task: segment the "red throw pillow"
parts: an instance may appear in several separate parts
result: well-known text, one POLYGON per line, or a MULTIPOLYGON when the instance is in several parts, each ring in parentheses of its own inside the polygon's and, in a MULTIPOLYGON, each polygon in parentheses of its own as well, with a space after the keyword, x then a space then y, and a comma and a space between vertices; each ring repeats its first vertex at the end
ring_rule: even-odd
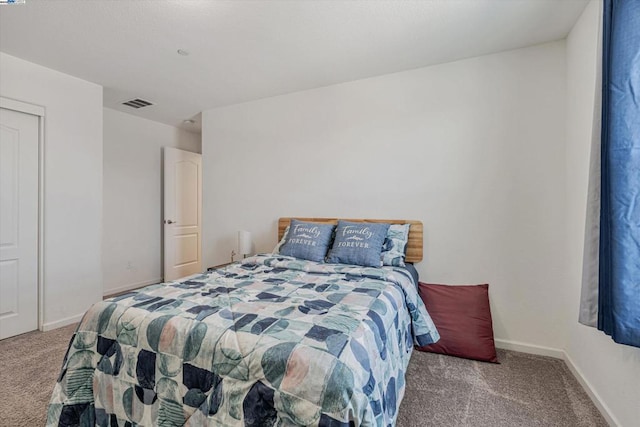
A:
POLYGON ((422 347, 417 347, 418 350, 444 354, 476 360, 499 363, 497 359, 493 334, 488 292, 488 284, 454 286, 434 284, 426 284, 419 282, 419 293, 432 319, 440 334, 440 339, 437 343, 422 347))

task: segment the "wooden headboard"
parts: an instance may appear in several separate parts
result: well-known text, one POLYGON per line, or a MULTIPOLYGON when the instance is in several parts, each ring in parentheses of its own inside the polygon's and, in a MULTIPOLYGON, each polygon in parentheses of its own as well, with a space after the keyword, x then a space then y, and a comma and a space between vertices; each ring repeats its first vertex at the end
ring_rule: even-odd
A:
MULTIPOLYGON (((357 222, 384 223, 395 224, 411 224, 409 232, 407 248, 406 249, 406 261, 414 263, 422 261, 423 257, 423 225, 421 221, 411 220, 396 220, 374 219, 342 219, 346 221, 357 222)), ((337 224, 339 218, 305 218, 295 217, 297 220, 309 222, 326 223, 337 224)), ((292 218, 279 218, 278 223, 278 242, 283 237, 286 227, 289 225, 292 218)))

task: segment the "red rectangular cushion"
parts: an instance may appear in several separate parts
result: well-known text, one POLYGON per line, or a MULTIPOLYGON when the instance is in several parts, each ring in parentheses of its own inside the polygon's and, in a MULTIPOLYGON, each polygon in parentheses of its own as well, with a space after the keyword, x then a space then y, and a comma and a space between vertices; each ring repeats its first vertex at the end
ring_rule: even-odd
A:
POLYGON ((433 344, 417 348, 418 350, 450 355, 465 358, 489 362, 498 363, 495 347, 488 293, 488 284, 476 285, 455 285, 427 284, 419 282, 419 293, 432 319, 440 334, 440 340, 433 344))

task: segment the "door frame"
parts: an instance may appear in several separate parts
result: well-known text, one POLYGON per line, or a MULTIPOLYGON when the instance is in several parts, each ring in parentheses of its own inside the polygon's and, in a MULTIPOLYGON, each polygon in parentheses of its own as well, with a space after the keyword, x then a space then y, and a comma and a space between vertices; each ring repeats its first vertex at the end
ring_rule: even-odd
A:
POLYGON ((44 252, 44 229, 45 225, 44 216, 45 212, 44 193, 45 184, 44 173, 44 161, 45 154, 44 150, 45 120, 46 107, 0 96, 0 107, 5 109, 36 116, 38 117, 38 216, 37 233, 38 237, 37 254, 38 261, 37 284, 38 309, 37 316, 37 320, 38 330, 43 331, 44 315, 44 252))

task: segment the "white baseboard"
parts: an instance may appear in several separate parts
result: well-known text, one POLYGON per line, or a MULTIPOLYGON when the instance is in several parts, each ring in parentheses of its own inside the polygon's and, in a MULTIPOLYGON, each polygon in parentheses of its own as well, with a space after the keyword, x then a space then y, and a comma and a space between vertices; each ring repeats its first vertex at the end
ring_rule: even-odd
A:
POLYGON ((607 405, 602 400, 599 395, 586 378, 585 378, 580 370, 574 363, 570 356, 564 351, 564 360, 566 365, 591 399, 596 407, 605 419, 608 424, 613 427, 620 426, 620 424, 607 405))
POLYGON ((513 341, 500 339, 495 339, 495 343, 497 348, 516 351, 531 354, 546 356, 564 360, 565 353, 564 350, 553 348, 513 341))
POLYGON ((607 406, 602 400, 599 395, 577 367, 571 358, 564 350, 502 339, 495 339, 495 343, 497 348, 516 351, 526 353, 551 357, 563 360, 573 375, 585 391, 605 420, 610 426, 615 427, 619 426, 620 424, 607 406))
POLYGON ((117 287, 118 288, 103 289, 103 296, 111 295, 132 290, 140 288, 145 286, 162 282, 163 278, 155 278, 153 279, 144 281, 136 283, 129 284, 117 287))
POLYGON ((51 322, 43 323, 41 330, 44 332, 63 327, 71 324, 80 322, 84 314, 84 313, 80 314, 69 317, 55 321, 51 322))

